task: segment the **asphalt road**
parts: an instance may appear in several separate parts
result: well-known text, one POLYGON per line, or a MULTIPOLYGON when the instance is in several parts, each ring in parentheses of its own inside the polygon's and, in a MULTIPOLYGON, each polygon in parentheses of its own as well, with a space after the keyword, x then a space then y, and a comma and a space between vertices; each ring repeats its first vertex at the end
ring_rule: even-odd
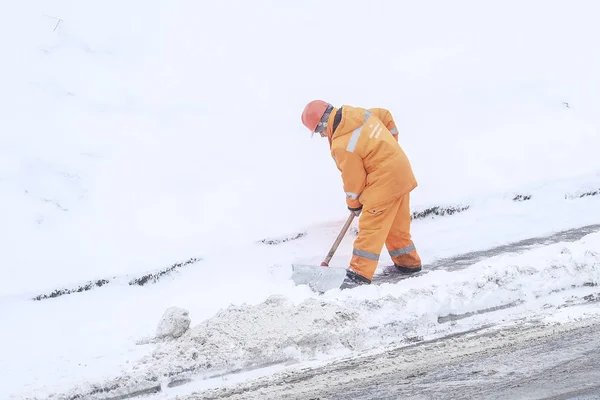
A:
MULTIPOLYGON (((317 369, 285 374, 251 382, 229 389, 219 389, 182 397, 181 400, 238 399, 310 399, 315 400, 386 399, 526 399, 583 400, 600 399, 600 318, 589 318, 575 323, 560 325, 546 325, 538 323, 520 323, 508 328, 490 327, 397 349, 382 355, 346 360, 317 369)), ((600 307, 596 302, 588 307, 600 307)))

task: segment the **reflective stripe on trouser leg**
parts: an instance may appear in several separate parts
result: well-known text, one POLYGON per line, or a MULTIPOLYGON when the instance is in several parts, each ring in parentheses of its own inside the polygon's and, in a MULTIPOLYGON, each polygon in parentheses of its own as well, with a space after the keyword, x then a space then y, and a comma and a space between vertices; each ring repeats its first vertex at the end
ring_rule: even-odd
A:
POLYGON ((412 244, 406 247, 394 250, 389 251, 389 253, 392 258, 394 257, 398 257, 402 255, 408 254, 415 250, 416 249, 414 245, 415 244, 412 244))
POLYGON ((372 208, 365 206, 359 220, 359 232, 354 244, 354 249, 352 258, 350 264, 350 269, 368 279, 372 279, 378 264, 378 260, 395 217, 400 203, 400 198, 377 208, 375 213, 371 213, 372 208))
POLYGON ((388 236, 385 243, 388 250, 393 261, 396 265, 407 267, 416 267, 421 266, 421 260, 411 238, 410 229, 411 220, 410 209, 410 194, 406 194, 401 198, 398 210, 389 232, 388 236))
POLYGON ((369 260, 378 261, 380 256, 379 254, 366 251, 358 249, 355 248, 353 251, 353 255, 358 256, 365 258, 369 260))

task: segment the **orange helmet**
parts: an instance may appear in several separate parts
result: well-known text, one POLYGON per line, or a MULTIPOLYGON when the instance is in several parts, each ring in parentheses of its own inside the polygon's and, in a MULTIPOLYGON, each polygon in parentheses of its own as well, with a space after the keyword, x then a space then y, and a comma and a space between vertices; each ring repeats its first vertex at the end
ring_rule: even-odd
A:
POLYGON ((304 110, 302 114, 302 123, 314 134, 321 119, 326 111, 330 105, 328 103, 321 100, 313 100, 305 106, 304 110))

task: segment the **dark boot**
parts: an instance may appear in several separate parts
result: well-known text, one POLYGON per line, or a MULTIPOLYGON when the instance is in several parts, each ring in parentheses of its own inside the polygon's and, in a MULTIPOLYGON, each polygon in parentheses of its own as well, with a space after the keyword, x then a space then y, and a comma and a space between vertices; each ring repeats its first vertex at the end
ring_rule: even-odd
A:
POLYGON ((415 267, 409 267, 401 266, 394 264, 394 266, 397 271, 398 272, 404 274, 410 274, 418 272, 422 270, 422 268, 421 266, 415 267))
POLYGON ((346 273, 346 277, 339 289, 345 289, 352 288, 363 285, 367 284, 371 284, 371 280, 370 280, 351 270, 347 268, 346 273))

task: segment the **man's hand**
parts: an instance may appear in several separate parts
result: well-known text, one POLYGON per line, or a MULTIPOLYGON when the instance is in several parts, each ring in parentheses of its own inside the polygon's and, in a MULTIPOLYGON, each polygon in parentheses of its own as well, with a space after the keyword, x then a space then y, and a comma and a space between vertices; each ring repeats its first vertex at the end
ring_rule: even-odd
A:
POLYGON ((355 216, 358 217, 361 215, 362 210, 362 206, 358 207, 360 208, 352 208, 348 207, 349 210, 354 213, 355 216))

